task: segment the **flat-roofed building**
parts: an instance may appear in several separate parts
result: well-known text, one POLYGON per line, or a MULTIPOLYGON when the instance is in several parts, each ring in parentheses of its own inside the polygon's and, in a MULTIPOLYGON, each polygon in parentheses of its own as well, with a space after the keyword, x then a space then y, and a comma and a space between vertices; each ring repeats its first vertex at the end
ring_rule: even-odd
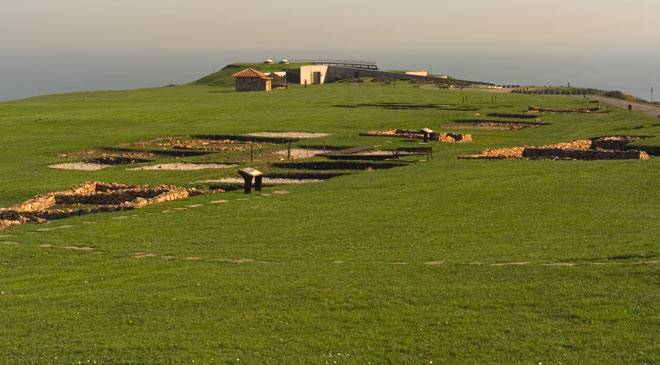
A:
POLYGON ((300 68, 300 84, 303 85, 310 84, 308 85, 317 84, 324 84, 326 81, 329 65, 307 65, 300 68))
POLYGON ((409 71, 405 72, 406 75, 410 75, 421 76, 425 77, 429 76, 429 71, 425 70, 419 70, 415 71, 409 71))

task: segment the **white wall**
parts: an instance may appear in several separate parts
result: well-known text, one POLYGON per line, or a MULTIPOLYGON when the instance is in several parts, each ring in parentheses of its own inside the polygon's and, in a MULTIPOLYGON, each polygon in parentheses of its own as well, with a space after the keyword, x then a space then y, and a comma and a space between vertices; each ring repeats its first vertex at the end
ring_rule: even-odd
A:
POLYGON ((314 72, 321 72, 321 84, 325 83, 328 70, 328 65, 309 65, 307 66, 301 66, 301 75, 300 77, 301 85, 308 84, 312 84, 313 77, 312 76, 314 72))
POLYGON ((418 71, 409 71, 404 73, 410 75, 425 76, 423 77, 429 76, 429 72, 426 70, 422 70, 418 71))

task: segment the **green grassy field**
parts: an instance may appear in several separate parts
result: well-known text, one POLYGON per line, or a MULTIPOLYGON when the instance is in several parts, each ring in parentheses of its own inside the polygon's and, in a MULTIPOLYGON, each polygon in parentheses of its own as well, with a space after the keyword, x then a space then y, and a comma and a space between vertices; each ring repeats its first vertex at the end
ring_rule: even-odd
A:
MULTIPOLYGON (((660 135, 656 119, 613 108, 609 114, 546 114, 543 119, 549 126, 515 131, 475 131, 472 144, 434 144, 434 160, 391 170, 363 171, 315 184, 266 188, 265 193, 286 189, 287 195, 249 195, 238 192, 202 196, 134 211, 72 218, 43 225, 23 225, 0 231, 0 363, 10 363, 430 363, 519 363, 532 364, 619 363, 652 364, 660 362, 659 336, 660 161, 458 161, 455 156, 494 147, 552 143, 612 134, 660 135), (90 253, 64 250, 71 245, 94 247, 90 253), (136 259, 135 252, 153 253, 155 257, 136 259), (209 204, 221 198, 226 204, 209 204)), ((85 181, 188 185, 194 181, 236 175, 236 169, 191 171, 127 171, 125 165, 95 172, 50 170, 60 154, 167 136, 278 131, 329 132, 333 136, 301 143, 392 147, 409 143, 395 139, 359 137, 358 132, 381 128, 430 128, 442 130, 455 119, 475 118, 475 111, 403 110, 335 107, 341 104, 394 102, 451 104, 476 108, 482 116, 490 112, 520 113, 530 106, 559 107, 592 105, 582 98, 500 94, 495 106, 489 93, 420 89, 399 81, 396 86, 367 82, 363 84, 335 84, 262 93, 236 93, 229 89, 194 85, 144 90, 64 94, 0 104, 0 206, 7 207, 44 192, 67 189, 85 181)), ((181 161, 220 161, 223 157, 211 155, 181 161)), ((658 136, 640 143, 659 146, 658 136)))

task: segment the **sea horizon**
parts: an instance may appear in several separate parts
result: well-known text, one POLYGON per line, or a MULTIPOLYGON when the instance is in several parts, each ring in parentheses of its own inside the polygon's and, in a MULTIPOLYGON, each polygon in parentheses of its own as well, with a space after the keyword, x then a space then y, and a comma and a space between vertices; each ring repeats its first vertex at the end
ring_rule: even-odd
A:
POLYGON ((479 52, 473 50, 468 52, 449 52, 445 54, 434 52, 405 53, 369 52, 360 53, 351 57, 344 54, 334 56, 328 52, 305 52, 297 57, 283 55, 277 58, 278 52, 208 51, 191 52, 171 51, 145 51, 125 53, 56 53, 12 52, 5 56, 0 68, 0 101, 10 101, 37 96, 61 93, 106 90, 121 90, 190 83, 231 63, 245 61, 257 62, 267 59, 354 59, 375 61, 381 69, 428 70, 435 74, 445 74, 462 79, 500 84, 590 87, 605 90, 617 90, 647 100, 651 100, 651 88, 660 88, 660 56, 648 55, 623 56, 616 54, 545 53, 541 54, 479 52))

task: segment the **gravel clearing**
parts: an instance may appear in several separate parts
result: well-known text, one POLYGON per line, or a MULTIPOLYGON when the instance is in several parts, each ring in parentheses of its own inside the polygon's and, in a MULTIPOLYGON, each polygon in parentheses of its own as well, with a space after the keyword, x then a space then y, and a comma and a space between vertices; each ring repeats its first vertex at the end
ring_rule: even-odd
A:
POLYGON ((231 164, 218 164, 212 163, 206 164, 184 163, 170 163, 168 164, 161 164, 129 169, 127 170, 134 171, 191 171, 209 169, 223 169, 232 168, 236 166, 231 164))
MULTIPOLYGON (((302 149, 300 148, 292 148, 290 151, 290 155, 291 159, 295 160, 300 159, 311 158, 326 152, 323 150, 302 149)), ((287 158, 288 152, 287 150, 280 150, 275 153, 283 160, 287 158)))
POLYGON ((330 134, 326 133, 304 132, 258 132, 254 133, 245 134, 249 136, 262 137, 287 138, 309 139, 330 136, 330 134))
POLYGON ((90 171, 96 171, 111 167, 111 165, 100 164, 98 163, 93 163, 77 162, 75 163, 63 163, 51 165, 48 167, 55 169, 67 170, 90 171))

